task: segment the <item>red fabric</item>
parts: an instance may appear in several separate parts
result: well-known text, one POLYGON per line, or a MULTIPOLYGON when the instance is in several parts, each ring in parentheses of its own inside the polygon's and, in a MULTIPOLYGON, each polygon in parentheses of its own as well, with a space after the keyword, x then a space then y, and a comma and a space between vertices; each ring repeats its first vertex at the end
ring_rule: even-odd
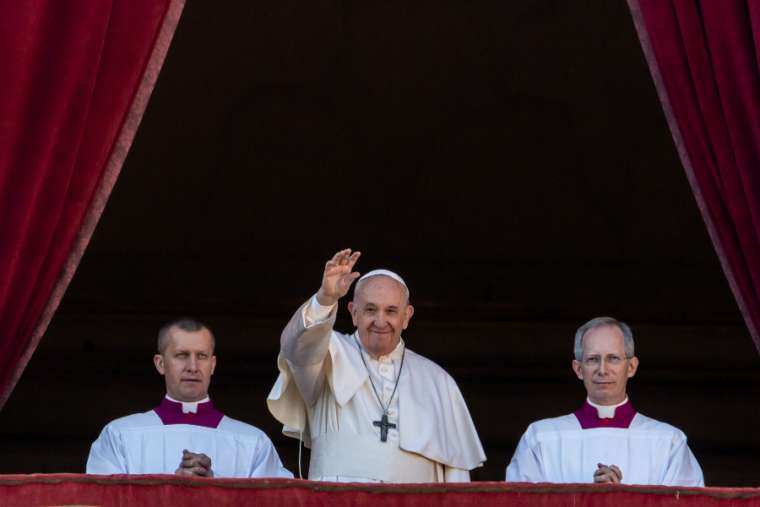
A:
POLYGON ((4 404, 44 331, 78 263, 112 187, 135 132, 182 7, 182 0, 0 0, 0 57, 4 78, 0 93, 0 408, 4 404))
POLYGON ((757 48, 760 47, 760 2, 753 0, 629 0, 629 5, 675 141, 692 188, 729 282, 757 347, 760 351, 760 185, 760 74, 757 48))
POLYGON ((696 488, 678 488, 646 486, 520 484, 492 483, 405 485, 340 484, 294 480, 187 479, 174 476, 151 475, 143 476, 92 476, 68 474, 49 475, 0 476, 0 497, 2 505, 10 507, 40 505, 159 506, 198 505, 230 506, 253 505, 265 507, 303 505, 336 507, 371 506, 393 507, 426 505, 487 507, 493 505, 518 507, 541 506, 549 507, 570 505, 575 506, 621 507, 656 506, 716 506, 725 505, 760 506, 760 489, 696 488))

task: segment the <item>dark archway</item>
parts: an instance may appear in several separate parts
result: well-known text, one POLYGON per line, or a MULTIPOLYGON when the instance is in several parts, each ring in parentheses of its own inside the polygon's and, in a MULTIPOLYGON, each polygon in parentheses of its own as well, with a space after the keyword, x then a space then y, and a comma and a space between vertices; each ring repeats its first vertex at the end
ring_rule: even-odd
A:
POLYGON ((752 430, 758 422, 758 359, 718 265, 676 155, 625 2, 589 3, 556 0, 537 3, 386 2, 378 6, 344 0, 320 6, 285 1, 274 5, 246 1, 188 4, 142 127, 91 246, 53 324, 0 418, 0 444, 8 451, 0 472, 82 471, 89 443, 108 419, 153 406, 162 387, 150 364, 154 333, 165 319, 190 312, 209 322, 219 338, 220 367, 213 384, 214 399, 231 415, 257 424, 274 437, 284 459, 292 469, 296 451, 266 411, 264 398, 276 375, 275 360, 279 330, 298 303, 316 289, 322 262, 335 250, 348 245, 365 251, 362 267, 389 266, 405 274, 418 309, 408 340, 411 347, 443 364, 457 378, 470 405, 490 460, 475 479, 499 480, 521 433, 530 420, 568 412, 582 401, 582 392, 569 371, 571 337, 576 326, 594 315, 613 314, 633 325, 643 365, 631 391, 639 410, 685 429, 712 485, 751 485, 758 472, 753 456, 760 446, 752 430), (739 414, 730 435, 723 433, 726 414, 739 414))

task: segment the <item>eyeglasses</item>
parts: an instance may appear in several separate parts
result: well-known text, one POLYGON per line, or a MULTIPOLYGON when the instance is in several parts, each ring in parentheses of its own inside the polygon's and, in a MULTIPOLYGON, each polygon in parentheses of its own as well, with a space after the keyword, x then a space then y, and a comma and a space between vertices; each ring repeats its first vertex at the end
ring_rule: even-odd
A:
MULTIPOLYGON (((623 356, 619 356, 614 354, 610 354, 604 357, 604 363, 615 366, 621 364, 625 361, 629 360, 630 358, 623 356)), ((584 366, 593 367, 598 366, 602 361, 602 356, 593 355, 582 359, 582 363, 584 366)))

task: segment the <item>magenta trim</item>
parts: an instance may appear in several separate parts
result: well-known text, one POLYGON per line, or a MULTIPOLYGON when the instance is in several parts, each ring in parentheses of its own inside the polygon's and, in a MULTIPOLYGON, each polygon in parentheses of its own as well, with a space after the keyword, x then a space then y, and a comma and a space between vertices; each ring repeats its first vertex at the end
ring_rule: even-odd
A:
POLYGON ((629 399, 626 403, 616 408, 613 418, 600 418, 598 415, 598 410, 586 401, 583 406, 574 413, 580 424, 582 429, 607 428, 619 428, 628 429, 636 413, 629 399))
POLYGON ((217 428, 224 415, 214 407, 211 401, 199 403, 197 407, 197 413, 183 413, 182 407, 182 403, 177 402, 164 398, 157 408, 153 409, 162 421, 164 425, 187 424, 212 428, 217 428))

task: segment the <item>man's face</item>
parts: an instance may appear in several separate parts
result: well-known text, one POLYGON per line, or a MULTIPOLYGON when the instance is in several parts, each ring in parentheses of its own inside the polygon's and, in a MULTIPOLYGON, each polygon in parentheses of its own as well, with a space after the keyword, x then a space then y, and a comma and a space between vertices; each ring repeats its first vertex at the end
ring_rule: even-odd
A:
POLYGON ((414 311, 412 305, 408 304, 404 288, 400 283, 393 279, 385 276, 373 276, 363 281, 353 300, 348 306, 363 346, 373 356, 385 355, 393 351, 399 342, 402 331, 406 329, 414 311))
POLYGON ((175 327, 170 330, 170 339, 164 352, 154 356, 154 363, 159 373, 165 376, 166 389, 169 396, 178 401, 188 402, 199 401, 207 396, 210 381, 216 364, 210 331, 204 328, 198 331, 190 332, 175 327))
POLYGON ((573 360, 573 369, 579 379, 583 380, 589 399, 593 402, 600 405, 613 405, 622 402, 626 396, 626 388, 627 380, 635 375, 638 365, 637 357, 626 358, 624 347, 624 337, 622 331, 615 325, 593 328, 583 336, 583 353, 581 361, 573 360))

